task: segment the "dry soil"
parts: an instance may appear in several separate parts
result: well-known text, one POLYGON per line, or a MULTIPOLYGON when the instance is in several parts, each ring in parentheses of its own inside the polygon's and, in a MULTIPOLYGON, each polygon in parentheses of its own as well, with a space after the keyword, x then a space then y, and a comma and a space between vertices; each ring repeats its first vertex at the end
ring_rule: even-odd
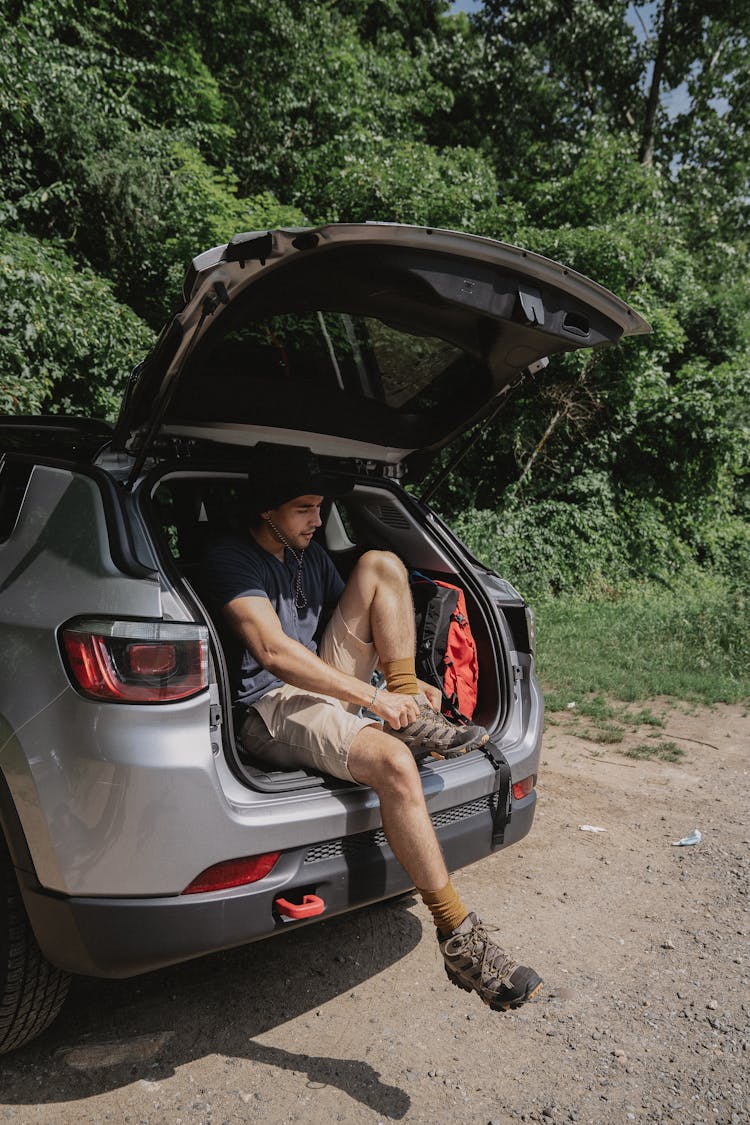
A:
POLYGON ((655 708, 667 724, 657 735, 686 751, 680 761, 630 760, 620 751, 647 741, 654 728, 633 729, 618 747, 590 742, 574 708, 555 717, 546 737, 536 826, 523 844, 456 874, 457 885, 470 906, 498 925, 506 947, 544 974, 545 987, 539 998, 515 1014, 497 1015, 448 983, 421 903, 409 898, 293 932, 281 938, 126 982, 77 981, 61 1018, 40 1040, 0 1062, 0 1120, 47 1125, 99 1122, 187 1125, 257 1122, 507 1123, 512 1121, 745 1125, 750 1119, 748 1079, 748 843, 747 807, 750 719, 743 708, 700 709, 664 703, 655 708), (672 846, 697 827, 703 835, 697 846, 672 846))

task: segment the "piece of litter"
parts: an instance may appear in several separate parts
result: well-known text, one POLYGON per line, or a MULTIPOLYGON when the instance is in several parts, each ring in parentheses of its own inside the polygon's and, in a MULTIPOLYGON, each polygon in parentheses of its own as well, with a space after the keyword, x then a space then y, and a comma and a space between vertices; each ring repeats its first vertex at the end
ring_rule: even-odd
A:
POLYGON ((606 828, 587 824, 579 825, 579 830, 588 832, 597 833, 602 833, 607 831, 606 828))
POLYGON ((699 829, 695 828, 690 834, 679 840, 672 842, 672 846, 688 846, 698 844, 702 839, 702 835, 699 829))
POLYGON ((571 710, 575 709, 577 705, 576 706, 576 702, 570 702, 566 705, 566 709, 571 710))

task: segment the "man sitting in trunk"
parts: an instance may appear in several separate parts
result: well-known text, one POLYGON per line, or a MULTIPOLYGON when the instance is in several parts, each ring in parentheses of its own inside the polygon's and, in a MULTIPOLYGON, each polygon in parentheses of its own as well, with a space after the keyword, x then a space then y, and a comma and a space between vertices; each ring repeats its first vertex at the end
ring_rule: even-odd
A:
POLYGON ((543 982, 533 970, 517 964, 489 938, 485 925, 466 908, 452 885, 426 805, 416 761, 428 755, 449 759, 483 744, 488 736, 481 726, 454 726, 439 713, 440 691, 416 679, 414 614, 407 573, 399 558, 387 551, 368 551, 359 559, 346 585, 313 535, 321 524, 320 509, 325 496, 341 492, 334 480, 322 476, 307 458, 290 453, 280 462, 270 455, 257 474, 247 536, 225 538, 208 549, 206 570, 209 592, 243 646, 237 701, 245 711, 239 737, 250 752, 273 768, 308 767, 372 787, 379 797, 383 828, 390 846, 433 915, 449 979, 461 988, 475 991, 494 1009, 516 1008, 536 993, 543 982), (385 676, 385 687, 372 686, 372 673, 378 666, 385 676), (328 618, 318 645, 319 625, 328 618))

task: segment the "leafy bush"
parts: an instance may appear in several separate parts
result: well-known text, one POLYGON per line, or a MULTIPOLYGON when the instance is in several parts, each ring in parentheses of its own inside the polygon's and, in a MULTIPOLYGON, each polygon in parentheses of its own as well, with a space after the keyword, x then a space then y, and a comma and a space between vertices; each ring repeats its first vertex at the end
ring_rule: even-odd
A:
POLYGON ((482 229, 484 215, 494 207, 498 189, 495 174, 486 159, 477 150, 457 147, 442 152, 424 143, 386 139, 382 137, 359 137, 350 147, 340 164, 335 163, 338 144, 326 145, 310 153, 305 170, 299 174, 300 196, 303 207, 333 221, 392 221, 462 229, 482 229))
POLYGON ((594 504, 582 505, 554 500, 542 500, 522 506, 510 504, 501 511, 471 509, 451 519, 451 526, 478 558, 514 583, 526 597, 534 598, 542 592, 569 593, 578 591, 599 592, 626 581, 631 575, 623 534, 613 510, 594 504))
POLYGON ((153 342, 153 334, 133 312, 115 299, 111 285, 88 269, 81 269, 59 247, 25 236, 0 232, 0 302, 5 320, 0 338, 0 412, 15 414, 58 413, 67 412, 114 419, 130 372, 153 342))
POLYGON ((157 328, 177 302, 186 268, 197 252, 228 241, 237 232, 277 225, 303 225, 304 217, 297 209, 283 206, 267 191, 244 201, 237 194, 237 179, 229 172, 220 172, 208 163, 197 149, 177 134, 161 129, 141 131, 117 146, 86 161, 81 196, 81 230, 78 244, 89 260, 115 281, 118 294, 157 328))
POLYGON ((730 519, 722 511, 695 528, 692 541, 678 524, 669 506, 636 494, 615 491, 606 474, 583 473, 569 482, 567 499, 526 499, 509 496, 499 509, 465 509, 448 516, 450 524, 477 557, 517 585, 523 594, 532 599, 550 594, 605 596, 626 588, 640 575, 669 585, 696 559, 738 588, 750 587, 750 526, 741 518, 730 519))

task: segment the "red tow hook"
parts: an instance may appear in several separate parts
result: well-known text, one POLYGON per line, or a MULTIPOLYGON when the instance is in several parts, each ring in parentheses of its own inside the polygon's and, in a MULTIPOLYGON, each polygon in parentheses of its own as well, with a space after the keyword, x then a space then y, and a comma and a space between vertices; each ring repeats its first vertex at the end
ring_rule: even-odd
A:
POLYGON ((313 917, 324 912, 325 908, 325 901, 316 894, 305 894, 301 903, 293 903, 282 897, 278 898, 274 901, 274 906, 282 921, 287 922, 313 917))

